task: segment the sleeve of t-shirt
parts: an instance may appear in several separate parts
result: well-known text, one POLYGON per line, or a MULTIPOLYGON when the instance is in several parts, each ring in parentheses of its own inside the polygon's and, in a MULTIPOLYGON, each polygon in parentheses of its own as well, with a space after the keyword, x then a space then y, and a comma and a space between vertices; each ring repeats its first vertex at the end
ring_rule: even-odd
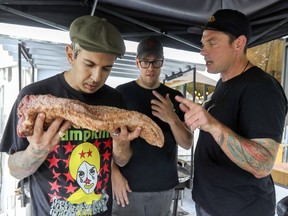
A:
POLYGON ((259 138, 269 138, 273 139, 278 142, 281 142, 284 125, 285 118, 287 110, 287 101, 285 95, 280 87, 276 85, 270 85, 268 86, 254 86, 254 89, 247 89, 248 92, 242 100, 241 106, 239 110, 239 124, 240 128, 243 128, 245 137, 252 139, 259 138))

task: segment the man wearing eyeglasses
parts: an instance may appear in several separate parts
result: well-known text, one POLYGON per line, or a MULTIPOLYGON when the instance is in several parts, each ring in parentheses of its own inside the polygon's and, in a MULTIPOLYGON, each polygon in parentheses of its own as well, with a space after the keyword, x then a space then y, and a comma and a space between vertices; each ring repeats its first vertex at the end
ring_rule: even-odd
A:
POLYGON ((152 118, 161 128, 165 137, 165 143, 162 149, 147 144, 145 140, 141 138, 137 138, 131 142, 131 147, 133 153, 127 165, 119 168, 114 164, 112 170, 112 184, 114 196, 113 211, 113 216, 166 216, 170 214, 170 208, 173 197, 175 187, 178 183, 177 164, 177 144, 186 149, 191 147, 193 134, 183 122, 184 118, 183 112, 179 108, 179 103, 174 100, 176 95, 181 96, 180 92, 170 88, 159 82, 159 78, 164 59, 162 44, 154 38, 149 37, 142 40, 137 47, 136 65, 140 72, 139 77, 137 80, 118 86, 117 89, 122 95, 127 109, 141 112, 152 118))

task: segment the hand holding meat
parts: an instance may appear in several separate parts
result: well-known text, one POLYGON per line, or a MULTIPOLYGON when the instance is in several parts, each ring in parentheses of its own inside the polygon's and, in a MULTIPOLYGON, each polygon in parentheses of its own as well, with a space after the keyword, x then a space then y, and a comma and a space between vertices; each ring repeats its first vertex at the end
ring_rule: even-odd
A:
POLYGON ((79 101, 65 98, 58 98, 51 95, 26 95, 21 101, 18 108, 18 113, 19 121, 17 127, 17 132, 20 137, 26 137, 32 135, 34 124, 37 114, 42 112, 46 116, 44 124, 44 129, 47 129, 50 124, 58 117, 63 118, 71 122, 75 125, 95 131, 104 130, 112 131, 117 129, 124 125, 128 127, 129 131, 134 131, 137 127, 141 127, 140 137, 146 140, 149 144, 162 147, 164 143, 164 139, 163 132, 155 122, 147 116, 141 113, 134 111, 130 111, 114 107, 104 106, 93 106, 85 104, 79 101))
POLYGON ((62 137, 58 135, 61 131, 61 133, 65 134, 66 130, 71 126, 71 122, 65 120, 61 118, 58 118, 54 120, 46 131, 43 128, 45 120, 45 114, 41 113, 39 113, 36 118, 33 130, 33 135, 26 137, 29 142, 29 147, 28 147, 31 151, 32 155, 36 155, 40 156, 42 155, 46 155, 51 151, 54 149, 55 145, 57 145, 62 137))

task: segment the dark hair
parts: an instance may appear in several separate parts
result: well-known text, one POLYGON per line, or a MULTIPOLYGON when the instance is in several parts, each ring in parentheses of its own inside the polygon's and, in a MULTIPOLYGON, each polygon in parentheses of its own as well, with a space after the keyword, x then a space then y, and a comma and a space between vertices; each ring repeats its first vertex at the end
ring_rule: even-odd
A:
MULTIPOLYGON (((237 38, 237 37, 227 32, 223 32, 228 36, 229 40, 229 44, 232 44, 237 38)), ((246 44, 243 51, 244 51, 244 54, 248 53, 247 52, 247 48, 248 50, 247 42, 246 44)))

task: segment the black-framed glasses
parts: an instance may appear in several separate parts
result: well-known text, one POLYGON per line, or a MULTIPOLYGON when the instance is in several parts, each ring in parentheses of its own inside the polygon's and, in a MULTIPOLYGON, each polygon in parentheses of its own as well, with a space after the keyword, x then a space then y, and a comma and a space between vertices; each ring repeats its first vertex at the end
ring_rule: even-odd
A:
POLYGON ((146 69, 150 67, 151 63, 152 64, 154 68, 159 68, 163 66, 163 60, 161 59, 162 60, 147 61, 148 60, 139 61, 141 68, 142 68, 146 69))

